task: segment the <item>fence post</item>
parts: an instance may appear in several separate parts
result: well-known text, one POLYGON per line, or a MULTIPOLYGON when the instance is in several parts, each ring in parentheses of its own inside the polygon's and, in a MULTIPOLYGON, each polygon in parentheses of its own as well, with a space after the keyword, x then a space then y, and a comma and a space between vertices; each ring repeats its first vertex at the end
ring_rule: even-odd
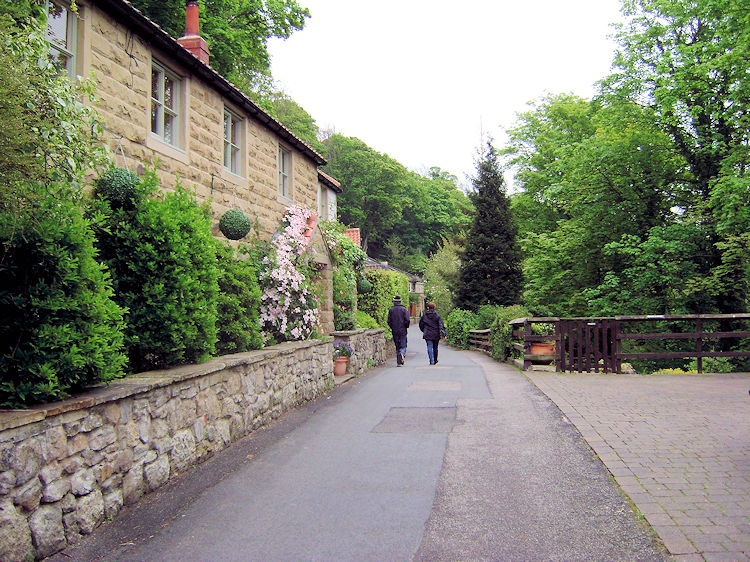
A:
POLYGON ((558 372, 564 372, 565 370, 564 359, 565 355, 563 347, 564 345, 564 339, 562 335, 561 324, 562 321, 558 318, 555 322, 555 347, 556 353, 555 370, 558 372))
POLYGON ((532 363, 527 357, 531 352, 531 343, 528 337, 532 334, 531 323, 528 319, 524 319, 524 349, 523 370, 526 371, 531 367, 532 363))
POLYGON ((703 351, 702 338, 702 319, 698 318, 696 321, 696 327, 697 337, 696 341, 697 363, 697 370, 700 375, 703 371, 703 359, 702 355, 703 351))

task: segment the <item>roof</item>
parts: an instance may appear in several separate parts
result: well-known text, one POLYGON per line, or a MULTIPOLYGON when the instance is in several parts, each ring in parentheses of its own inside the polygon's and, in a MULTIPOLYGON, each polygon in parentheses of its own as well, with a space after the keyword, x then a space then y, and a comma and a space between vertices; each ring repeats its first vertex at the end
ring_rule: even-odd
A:
POLYGON ((318 177, 319 181, 328 187, 332 189, 337 193, 341 193, 343 191, 339 182, 330 176, 326 174, 320 170, 318 170, 318 177))
POLYGON ((318 165, 326 165, 326 161, 322 156, 278 121, 266 112, 233 84, 208 65, 203 63, 194 55, 188 51, 164 30, 138 10, 128 0, 91 0, 94 5, 109 14, 155 46, 167 53, 197 76, 205 81, 226 98, 246 112, 318 165))

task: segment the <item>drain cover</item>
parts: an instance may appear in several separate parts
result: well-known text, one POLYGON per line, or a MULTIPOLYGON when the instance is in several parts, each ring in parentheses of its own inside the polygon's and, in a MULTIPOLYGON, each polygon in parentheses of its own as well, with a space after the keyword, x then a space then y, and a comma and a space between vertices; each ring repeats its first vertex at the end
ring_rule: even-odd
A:
POLYGON ((393 407, 379 424, 373 428, 372 432, 377 433, 448 433, 453 426, 456 416, 456 407, 393 407))

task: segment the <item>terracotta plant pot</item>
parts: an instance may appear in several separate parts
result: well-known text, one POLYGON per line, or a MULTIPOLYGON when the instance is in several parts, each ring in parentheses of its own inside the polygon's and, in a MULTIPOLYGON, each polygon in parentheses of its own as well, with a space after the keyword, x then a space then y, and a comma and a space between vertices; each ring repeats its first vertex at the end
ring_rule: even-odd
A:
POLYGON ((334 376, 343 376, 346 372, 349 359, 348 357, 342 357, 335 358, 334 365, 334 376))
POLYGON ((533 355, 554 355, 555 351, 555 347, 554 343, 532 343, 531 346, 530 353, 533 355))

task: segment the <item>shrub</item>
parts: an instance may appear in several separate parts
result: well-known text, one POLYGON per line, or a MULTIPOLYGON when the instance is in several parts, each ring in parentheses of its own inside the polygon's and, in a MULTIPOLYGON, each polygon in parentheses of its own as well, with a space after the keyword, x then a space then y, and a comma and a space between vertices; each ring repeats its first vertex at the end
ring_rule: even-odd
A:
POLYGON ((141 196, 142 191, 138 190, 137 188, 141 181, 137 174, 125 168, 113 167, 109 167, 100 178, 96 180, 94 188, 94 193, 98 196, 107 200, 113 208, 120 207, 127 205, 135 205, 139 202, 136 199, 141 196))
POLYGON ((490 305, 488 304, 480 306, 477 312, 478 329, 490 329, 493 323, 496 315, 503 307, 495 305, 490 305))
POLYGON ((334 329, 345 331, 354 329, 356 325, 355 314, 350 311, 345 310, 338 306, 335 306, 333 311, 334 313, 334 329))
POLYGON ((93 243, 94 236, 75 197, 59 189, 54 198, 42 195, 20 215, 9 212, 0 212, 0 328, 0 404, 4 407, 62 399, 71 392, 89 385, 121 376, 125 362, 123 350, 123 311, 112 299, 112 285, 105 267, 99 263, 93 243))
POLYGON ((512 327, 507 323, 513 320, 530 316, 528 310, 521 305, 513 305, 506 307, 502 307, 497 310, 494 318, 490 326, 491 331, 492 353, 492 357, 498 360, 505 360, 511 355, 512 333, 512 327))
POLYGON ((393 304, 393 297, 397 294, 401 296, 402 302, 408 302, 409 288, 408 278, 403 274, 395 271, 375 269, 364 271, 364 276, 369 280, 373 287, 371 291, 359 297, 359 309, 365 312, 374 318, 379 326, 386 329, 386 337, 391 338, 390 328, 386 325, 388 312, 393 304))
POLYGON ((245 237, 252 229, 252 221, 246 216, 244 212, 238 209, 232 209, 223 214, 219 222, 219 229, 229 240, 239 240, 245 237))
POLYGON ((211 235, 211 223, 208 209, 197 204, 193 195, 181 187, 159 199, 153 196, 158 188, 158 180, 153 170, 149 170, 138 188, 138 204, 132 208, 112 208, 106 200, 101 200, 105 210, 109 209, 109 218, 98 235, 98 243, 103 259, 112 272, 116 302, 129 310, 125 339, 132 369, 138 371, 202 361, 214 352, 216 339, 217 280, 215 242, 211 235))
POLYGON ((471 311, 460 309, 454 309, 448 316, 445 322, 448 342, 460 348, 465 349, 469 347, 468 343, 470 330, 477 329, 478 321, 477 315, 471 311))
MULTIPOLYGON (((732 362, 729 358, 721 357, 704 357, 702 361, 702 369, 703 373, 729 373, 735 371, 735 368, 732 362)), ((697 373, 697 358, 691 360, 688 364, 687 369, 688 371, 697 373)))
POLYGON ((359 310, 355 312, 356 328, 373 329, 378 328, 378 323, 373 317, 366 313, 359 310))
POLYGON ((220 355, 235 353, 261 348, 263 344, 259 322, 259 313, 261 292, 257 280, 257 274, 254 264, 251 260, 238 258, 237 252, 229 245, 216 240, 218 296, 217 301, 217 336, 216 353, 220 355))

